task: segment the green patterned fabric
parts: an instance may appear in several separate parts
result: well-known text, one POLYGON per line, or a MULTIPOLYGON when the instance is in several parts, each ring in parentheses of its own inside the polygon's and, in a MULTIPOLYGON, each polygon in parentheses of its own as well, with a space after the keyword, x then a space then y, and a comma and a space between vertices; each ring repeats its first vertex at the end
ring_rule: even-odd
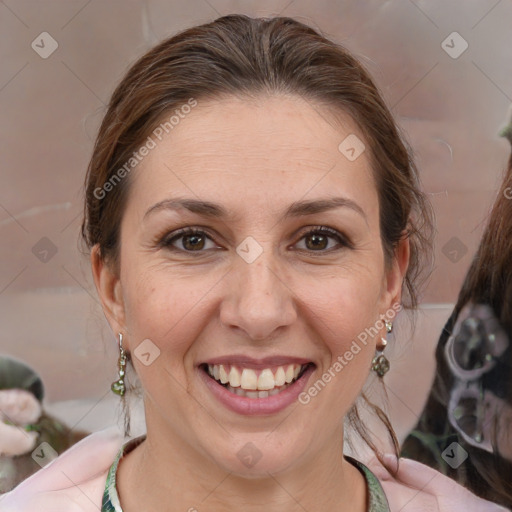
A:
POLYGON ((350 462, 360 470, 366 479, 368 502, 369 504, 367 512, 390 512, 389 505, 386 496, 380 483, 376 476, 371 472, 367 466, 353 458, 345 455, 345 459, 350 462))
MULTIPOLYGON (((122 456, 128 453, 145 440, 145 435, 144 435, 126 442, 119 451, 108 473, 103 496, 101 512, 123 512, 120 503, 116 487, 116 474, 118 465, 122 456)), ((377 478, 364 464, 349 456, 345 456, 345 459, 355 466, 363 475, 366 481, 368 494, 368 507, 367 512, 390 512, 389 504, 381 485, 377 478)))
POLYGON ((103 495, 101 512, 123 512, 120 503, 116 487, 116 475, 119 462, 123 455, 128 453, 145 440, 146 436, 142 435, 125 443, 118 452, 109 470, 106 481, 106 484, 103 495))

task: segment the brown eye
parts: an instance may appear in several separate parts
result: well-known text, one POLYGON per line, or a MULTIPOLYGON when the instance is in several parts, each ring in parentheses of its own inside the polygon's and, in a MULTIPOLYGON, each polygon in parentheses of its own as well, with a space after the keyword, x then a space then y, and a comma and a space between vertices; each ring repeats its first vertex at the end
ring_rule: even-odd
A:
POLYGON ((305 241, 305 249, 309 252, 330 252, 336 248, 336 244, 329 246, 329 240, 335 240, 338 246, 352 248, 353 247, 349 240, 336 230, 326 227, 319 227, 304 233, 302 237, 305 241))
MULTIPOLYGON (((207 249, 218 248, 213 242, 213 240, 205 231, 191 228, 185 228, 163 238, 159 243, 159 247, 164 247, 169 250, 176 250, 190 253, 194 252, 199 253, 205 252, 207 249), (212 247, 205 247, 208 241, 212 242, 212 247)), ((321 226, 307 232, 302 235, 301 240, 305 240, 305 248, 298 248, 311 253, 314 252, 321 253, 330 252, 344 247, 353 248, 351 242, 343 235, 337 231, 328 227, 321 226), (331 240, 338 242, 333 245, 329 246, 331 240)))
POLYGON ((182 237, 183 241, 182 243, 184 248, 188 250, 193 250, 200 249, 204 248, 205 240, 204 236, 196 234, 191 235, 186 235, 182 237))
MULTIPOLYGON (((202 252, 210 247, 205 247, 207 240, 211 241, 211 237, 201 230, 186 228, 170 236, 164 238, 159 245, 168 249, 175 250, 173 249, 180 250, 187 252, 202 252)), ((214 243, 212 248, 217 247, 214 243)))
POLYGON ((304 238, 312 242, 308 244, 306 241, 306 245, 308 249, 316 250, 317 249, 323 249, 327 248, 329 241, 329 237, 325 236, 325 235, 315 232, 308 235, 304 238))

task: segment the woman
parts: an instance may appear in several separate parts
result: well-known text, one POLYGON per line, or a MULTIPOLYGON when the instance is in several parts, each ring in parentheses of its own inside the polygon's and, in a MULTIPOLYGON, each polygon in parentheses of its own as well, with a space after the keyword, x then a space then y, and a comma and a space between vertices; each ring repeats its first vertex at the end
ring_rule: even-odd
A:
MULTIPOLYGON (((476 495, 512 508, 512 441, 510 437, 512 417, 512 273, 512 154, 510 155, 507 171, 493 207, 478 250, 469 269, 452 313, 443 330, 436 350, 437 372, 431 392, 419 422, 404 443, 402 454, 428 464, 470 488, 476 495), (457 442, 469 456, 462 465, 449 465, 440 455, 451 442, 457 442)), ((502 133, 512 142, 512 121, 502 133)))
MULTIPOLYGON (((105 314, 119 344, 119 376, 112 389, 124 397, 127 364, 131 362, 143 388, 147 434, 124 445, 114 458, 119 442, 104 432, 74 448, 43 470, 39 481, 20 485, 4 502, 20 510, 29 509, 29 502, 70 510, 134 511, 145 510, 329 510, 358 512, 399 510, 405 495, 422 510, 438 502, 441 510, 455 510, 432 494, 397 483, 386 481, 386 493, 372 471, 361 463, 343 454, 344 418, 356 418, 356 429, 374 446, 353 408, 371 368, 382 378, 390 366, 384 354, 386 336, 401 305, 414 309, 422 249, 427 249, 431 222, 429 206, 418 187, 418 175, 390 114, 370 77, 352 56, 308 27, 289 18, 254 19, 234 14, 181 33, 159 44, 135 63, 115 91, 101 127, 88 171, 83 235, 91 251, 92 272, 105 314), (60 480, 50 493, 42 478, 60 480)), ((450 490, 458 489, 465 510, 502 510, 453 484, 450 490)))

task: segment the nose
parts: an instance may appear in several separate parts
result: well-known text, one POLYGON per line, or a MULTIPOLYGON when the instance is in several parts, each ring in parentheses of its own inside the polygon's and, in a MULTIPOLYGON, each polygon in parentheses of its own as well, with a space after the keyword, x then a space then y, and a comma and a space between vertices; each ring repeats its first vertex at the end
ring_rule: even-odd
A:
POLYGON ((229 294, 221 304, 220 319, 223 325, 228 327, 242 330, 251 340, 267 341, 281 334, 282 330, 293 323, 297 317, 293 299, 294 293, 277 266, 271 262, 272 257, 266 257, 264 252, 253 263, 248 263, 240 258, 235 264, 231 272, 226 276, 229 280, 229 294))

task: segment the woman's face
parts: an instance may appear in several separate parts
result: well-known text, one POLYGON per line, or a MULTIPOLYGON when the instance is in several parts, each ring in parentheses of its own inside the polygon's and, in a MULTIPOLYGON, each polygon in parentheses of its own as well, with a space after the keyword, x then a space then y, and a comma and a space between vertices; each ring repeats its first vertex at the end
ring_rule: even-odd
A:
POLYGON ((148 440, 168 443, 201 461, 241 475, 263 475, 310 463, 319 453, 338 458, 342 446, 343 420, 366 380, 378 337, 386 335, 379 318, 400 300, 400 289, 409 258, 407 240, 402 243, 390 270, 385 269, 379 226, 379 204, 368 153, 337 149, 349 134, 364 138, 346 114, 341 125, 328 122, 328 113, 295 96, 273 96, 251 101, 232 98, 200 103, 160 140, 131 174, 131 187, 121 227, 119 280, 93 253, 95 279, 113 330, 122 332, 144 390, 148 440), (290 385, 284 385, 307 365, 304 375, 290 385), (209 364, 216 377, 233 390, 217 382, 206 373, 209 364), (197 234, 178 235, 182 228, 198 230, 197 234), (379 332, 374 338, 366 330, 376 325, 379 332), (315 393, 307 391, 325 374, 315 393), (318 232, 318 225, 329 228, 333 233, 318 232), (172 207, 179 199, 185 206, 172 207))

